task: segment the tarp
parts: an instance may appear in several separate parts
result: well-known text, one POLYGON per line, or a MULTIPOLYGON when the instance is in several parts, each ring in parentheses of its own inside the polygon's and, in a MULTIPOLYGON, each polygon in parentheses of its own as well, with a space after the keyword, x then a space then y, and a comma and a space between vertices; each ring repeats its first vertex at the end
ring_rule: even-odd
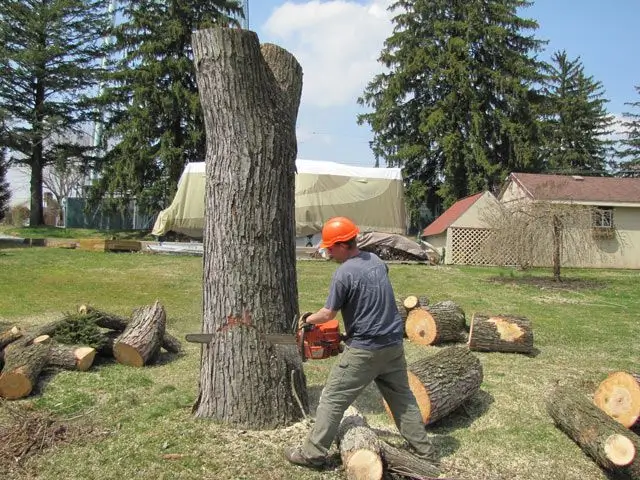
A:
MULTIPOLYGON (((406 216, 402 176, 400 168, 371 168, 351 166, 333 162, 297 159, 296 163, 297 171, 295 182, 295 219, 297 236, 311 235, 320 232, 324 221, 335 216, 346 216, 355 221, 362 231, 373 231, 402 234, 406 231, 406 216)), ((193 238, 201 238, 204 222, 205 161, 187 164, 179 181, 176 194, 171 205, 159 214, 151 233, 160 237, 170 231, 181 233, 193 238)))

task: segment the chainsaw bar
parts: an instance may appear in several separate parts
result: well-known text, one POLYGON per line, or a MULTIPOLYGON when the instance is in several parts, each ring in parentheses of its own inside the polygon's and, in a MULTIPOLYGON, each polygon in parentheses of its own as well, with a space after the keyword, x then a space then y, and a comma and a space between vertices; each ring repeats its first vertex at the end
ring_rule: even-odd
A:
MULTIPOLYGON (((295 345, 297 344, 295 336, 288 334, 260 334, 269 342, 278 345, 295 345)), ((185 337, 186 341, 193 343, 208 344, 212 342, 216 336, 216 334, 210 333, 196 333, 192 334, 187 334, 185 337)))

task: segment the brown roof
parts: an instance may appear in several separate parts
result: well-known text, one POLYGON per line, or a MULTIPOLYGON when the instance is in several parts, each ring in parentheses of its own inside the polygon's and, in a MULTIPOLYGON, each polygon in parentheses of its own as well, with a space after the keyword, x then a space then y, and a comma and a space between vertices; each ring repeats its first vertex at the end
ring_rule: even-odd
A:
POLYGON ((628 203, 640 203, 640 178, 589 177, 585 176, 555 175, 520 173, 512 173, 509 179, 519 184, 534 200, 569 201, 628 203))
POLYGON ((422 235, 423 237, 435 235, 442 233, 451 225, 465 212, 484 194, 481 192, 476 194, 466 197, 456 202, 423 230, 422 235))

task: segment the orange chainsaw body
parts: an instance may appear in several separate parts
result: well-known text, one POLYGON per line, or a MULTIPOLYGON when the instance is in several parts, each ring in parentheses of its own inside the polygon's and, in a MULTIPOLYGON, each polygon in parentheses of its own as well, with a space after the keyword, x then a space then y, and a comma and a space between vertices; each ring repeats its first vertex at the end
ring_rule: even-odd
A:
POLYGON ((334 319, 322 324, 314 325, 309 330, 298 330, 297 335, 298 344, 303 343, 300 349, 306 359, 318 360, 319 359, 325 359, 340 353, 340 347, 341 337, 338 319, 334 319))

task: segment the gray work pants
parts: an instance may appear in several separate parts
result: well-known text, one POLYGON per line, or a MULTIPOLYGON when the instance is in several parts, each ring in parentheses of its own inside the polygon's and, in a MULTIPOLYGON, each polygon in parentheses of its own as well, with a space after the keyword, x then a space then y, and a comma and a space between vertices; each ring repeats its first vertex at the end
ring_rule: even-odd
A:
POLYGON ((316 421, 303 446, 303 453, 309 458, 325 457, 335 437, 344 412, 353 402, 365 387, 374 381, 391 409, 396 424, 401 434, 419 454, 428 454, 432 450, 416 400, 408 385, 407 367, 402 344, 377 350, 366 350, 346 347, 339 359, 332 369, 321 396, 316 414, 316 421))

